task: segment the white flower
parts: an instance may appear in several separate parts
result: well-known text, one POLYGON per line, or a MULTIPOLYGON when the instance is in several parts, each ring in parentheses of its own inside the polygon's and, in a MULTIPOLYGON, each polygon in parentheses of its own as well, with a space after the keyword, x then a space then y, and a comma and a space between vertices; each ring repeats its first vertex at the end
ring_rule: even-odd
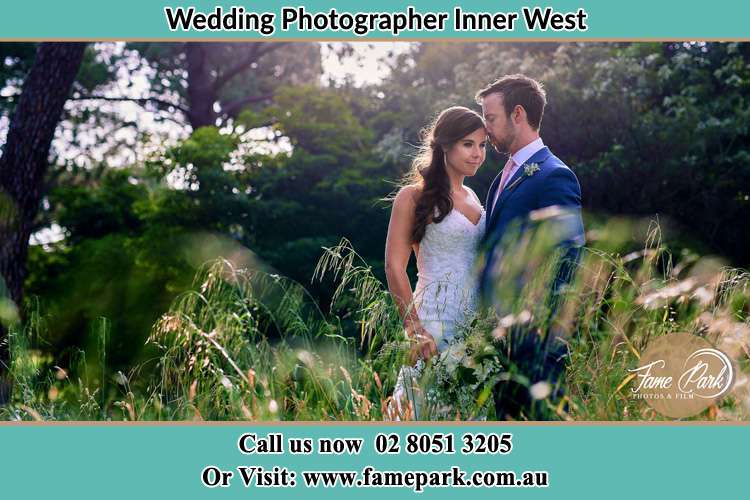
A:
POLYGON ((528 177, 534 176, 533 175, 541 169, 537 163, 532 163, 530 164, 525 164, 524 167, 524 175, 528 177))
POLYGON ((273 399, 271 399, 268 405, 268 408, 270 413, 275 414, 278 412, 278 403, 273 399))
POLYGON ((547 398, 551 393, 551 385, 546 382, 539 382, 532 385, 529 389, 530 394, 533 399, 539 400, 547 398))
POLYGON ((221 379, 220 378, 220 383, 227 389, 232 389, 233 387, 233 385, 231 381, 227 377, 223 375, 221 379))
POLYGON ((488 379, 493 370, 492 361, 486 361, 475 370, 475 374, 480 382, 482 382, 488 379))
POLYGON ((461 364, 466 356, 466 345, 462 342, 457 342, 450 345, 440 356, 440 362, 444 364, 445 368, 450 372, 455 371, 460 362, 461 364))

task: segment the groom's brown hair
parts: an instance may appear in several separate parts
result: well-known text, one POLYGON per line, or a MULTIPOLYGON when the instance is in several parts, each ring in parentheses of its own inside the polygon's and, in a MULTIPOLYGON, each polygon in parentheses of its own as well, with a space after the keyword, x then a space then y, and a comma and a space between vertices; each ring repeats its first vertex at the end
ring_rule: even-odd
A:
POLYGON ((505 75, 478 92, 475 98, 477 103, 481 104, 483 99, 489 95, 495 93, 502 94, 504 108, 509 116, 513 110, 517 105, 522 106, 526 112, 529 124, 534 130, 539 130, 541 123, 546 103, 546 93, 541 83, 522 74, 505 75))

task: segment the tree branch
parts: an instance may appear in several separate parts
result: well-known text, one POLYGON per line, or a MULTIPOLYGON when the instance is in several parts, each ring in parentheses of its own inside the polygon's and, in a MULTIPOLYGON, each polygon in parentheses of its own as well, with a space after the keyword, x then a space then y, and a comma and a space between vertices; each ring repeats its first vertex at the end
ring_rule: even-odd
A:
POLYGON ((256 43, 251 46, 251 50, 246 58, 241 62, 226 71, 219 76, 214 83, 214 87, 216 91, 220 90, 226 84, 235 77, 243 72, 255 62, 265 55, 289 43, 290 42, 279 42, 277 43, 256 43))
POLYGON ((258 57, 257 52, 258 54, 259 43, 251 45, 250 51, 246 58, 241 61, 241 62, 230 68, 217 77, 214 83, 214 88, 217 92, 233 78, 248 68, 253 62, 257 61, 258 57))
POLYGON ((222 112, 228 116, 235 117, 241 109, 250 104, 272 99, 274 94, 272 93, 256 96, 250 96, 232 101, 222 106, 222 112))
POLYGON ((186 114, 189 112, 186 108, 178 104, 173 103, 157 98, 152 97, 142 98, 118 97, 96 96, 73 96, 69 100, 77 101, 96 100, 118 102, 134 102, 142 106, 144 106, 149 103, 156 104, 160 110, 169 111, 170 107, 176 109, 186 114))
POLYGON ((291 43, 289 42, 276 42, 274 43, 269 43, 265 44, 262 48, 258 50, 258 60, 265 55, 282 47, 291 43))

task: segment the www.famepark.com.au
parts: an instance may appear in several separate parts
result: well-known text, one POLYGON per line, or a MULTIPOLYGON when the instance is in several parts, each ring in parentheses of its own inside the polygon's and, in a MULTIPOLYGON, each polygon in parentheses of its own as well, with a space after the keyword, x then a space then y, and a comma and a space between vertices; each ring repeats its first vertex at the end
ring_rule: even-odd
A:
MULTIPOLYGON (((450 470, 434 471, 382 471, 366 465, 361 471, 301 471, 302 483, 305 487, 314 488, 320 487, 329 488, 338 487, 361 488, 411 488, 415 492, 421 492, 427 487, 449 487, 484 488, 489 487, 530 488, 545 488, 549 486, 549 473, 545 471, 525 471, 519 474, 513 471, 476 471, 469 473, 456 466, 452 466, 450 470)), ((295 487, 297 483, 297 473, 277 466, 269 470, 259 466, 237 467, 243 486, 268 488, 277 487, 295 487)))

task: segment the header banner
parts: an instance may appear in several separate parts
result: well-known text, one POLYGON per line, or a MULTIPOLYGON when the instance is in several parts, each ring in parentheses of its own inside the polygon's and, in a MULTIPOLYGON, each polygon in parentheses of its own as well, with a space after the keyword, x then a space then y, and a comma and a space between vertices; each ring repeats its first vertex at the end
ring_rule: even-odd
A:
POLYGON ((180 2, 158 2, 151 0, 135 0, 117 5, 89 0, 58 2, 36 0, 4 4, 0 25, 0 39, 11 40, 198 39, 269 40, 434 40, 438 39, 503 40, 646 40, 736 40, 749 38, 746 20, 750 15, 750 3, 720 0, 708 4, 689 4, 676 0, 613 2, 589 0, 559 0, 540 3, 512 0, 501 1, 473 0, 462 2, 399 1, 361 2, 356 5, 350 2, 309 1, 293 3, 275 0, 257 2, 196 0, 180 2))

